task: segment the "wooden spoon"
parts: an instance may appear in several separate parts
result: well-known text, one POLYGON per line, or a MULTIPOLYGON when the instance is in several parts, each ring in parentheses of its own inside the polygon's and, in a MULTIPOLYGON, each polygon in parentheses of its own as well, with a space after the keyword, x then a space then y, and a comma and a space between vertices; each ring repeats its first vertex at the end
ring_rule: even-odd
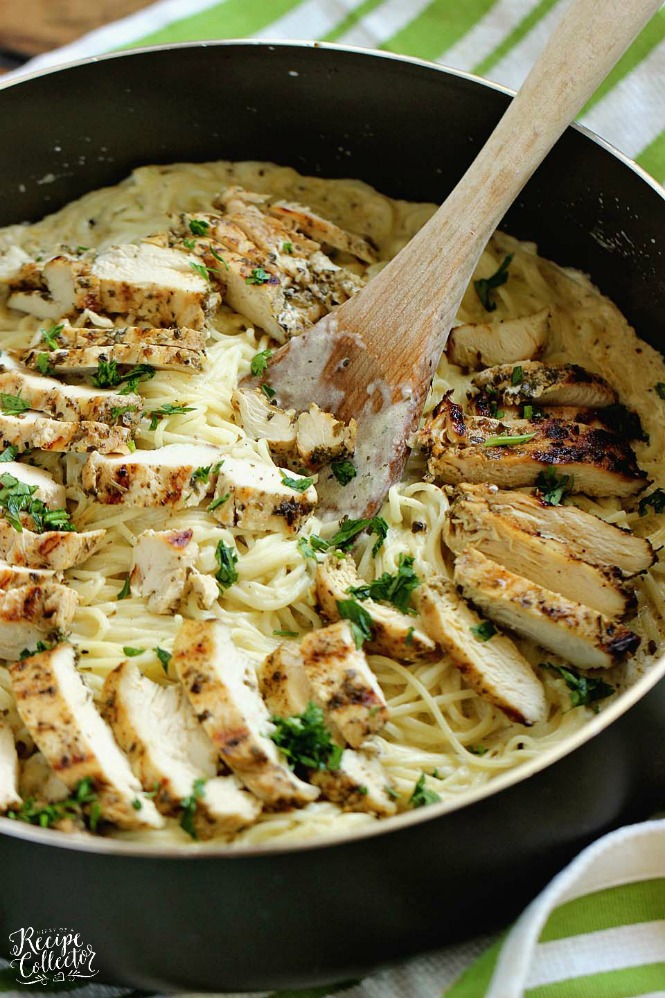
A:
POLYGON ((441 207, 399 254, 360 292, 276 352, 262 378, 244 380, 242 388, 268 383, 275 392, 276 405, 305 411, 313 401, 345 422, 357 419, 358 433, 354 462, 358 476, 343 488, 326 467, 318 477, 319 513, 324 519, 369 516, 379 509, 391 484, 400 478, 408 453, 408 439, 418 425, 431 381, 463 297, 481 253, 509 206, 581 107, 598 86, 648 19, 658 10, 661 0, 573 0, 540 58, 474 162, 441 207))

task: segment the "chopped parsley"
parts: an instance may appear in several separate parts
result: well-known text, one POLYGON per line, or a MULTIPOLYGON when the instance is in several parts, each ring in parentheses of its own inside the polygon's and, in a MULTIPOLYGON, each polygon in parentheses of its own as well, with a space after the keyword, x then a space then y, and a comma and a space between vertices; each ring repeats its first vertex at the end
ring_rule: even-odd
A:
POLYGON ((255 354, 251 361, 250 368, 252 375, 259 377, 264 372, 268 366, 268 363, 274 352, 270 349, 266 349, 255 354))
POLYGON ((160 647, 155 647, 153 649, 165 672, 168 676, 169 665, 173 655, 160 647))
POLYGON ((75 527, 71 522, 69 515, 65 509, 49 509, 42 500, 33 498, 38 487, 28 485, 7 472, 0 475, 0 506, 9 522, 18 532, 22 532, 23 528, 20 518, 20 513, 26 513, 32 517, 34 530, 39 533, 53 530, 64 531, 75 531, 75 527))
POLYGON ((331 462, 331 469, 334 476, 341 486, 345 486, 357 476, 357 470, 355 466, 349 459, 331 462))
POLYGON ((22 660, 32 656, 52 649, 57 642, 40 641, 40 639, 34 649, 25 648, 21 650, 19 657, 22 660))
POLYGON ((554 506, 559 505, 565 497, 572 491, 574 484, 573 476, 569 475, 558 476, 556 472, 553 468, 548 468, 547 470, 539 473, 535 482, 538 493, 541 500, 545 505, 554 506))
POLYGON ((267 399, 271 399, 275 397, 276 391, 267 384, 262 384, 261 389, 267 399))
POLYGON ((189 238, 183 239, 183 244, 187 250, 194 250, 196 247, 196 240, 189 238))
POLYGON ((189 222, 189 228, 191 233, 196 236, 205 236, 210 226, 208 222, 202 219, 191 219, 189 222))
POLYGON ((656 514, 665 511, 665 491, 661 488, 656 488, 653 492, 639 500, 638 507, 639 515, 642 517, 647 515, 649 505, 656 514))
POLYGON ((208 511, 212 511, 227 502, 230 497, 230 493, 227 492, 223 495, 216 498, 211 501, 208 506, 208 511))
POLYGON ((229 266, 225 259, 218 253, 212 245, 209 245, 210 252, 214 259, 221 263, 228 272, 229 266))
POLYGON ((39 806, 35 804, 34 798, 27 798, 18 809, 8 811, 6 816, 11 819, 46 828, 50 827, 65 819, 78 819, 83 820, 91 832, 95 831, 101 815, 101 809, 92 779, 88 777, 80 781, 70 796, 64 800, 39 806))
POLYGON ((285 241, 282 245, 282 251, 290 255, 294 253, 293 243, 289 241, 285 241))
POLYGON ((363 600, 370 598, 379 601, 391 603, 404 613, 413 612, 409 606, 412 593, 422 582, 413 569, 414 558, 400 553, 397 571, 394 575, 386 572, 371 583, 355 587, 351 587, 349 591, 358 599, 363 600))
POLYGON ((285 630, 273 630, 273 635, 281 637, 294 638, 298 636, 298 632, 290 630, 283 629, 285 630))
POLYGON ((146 414, 146 419, 149 415, 150 420, 149 431, 155 431, 160 421, 166 416, 178 414, 183 414, 195 411, 195 407, 184 406, 176 404, 176 405, 166 403, 158 409, 153 410, 146 414))
POLYGON ((660 382, 655 385, 655 389, 660 398, 665 400, 665 382, 660 382))
POLYGON ((50 375, 52 371, 49 358, 49 354, 45 352, 41 352, 37 354, 35 363, 38 371, 45 376, 50 375))
POLYGON ((136 412, 138 407, 136 404, 131 404, 124 406, 112 407, 110 413, 113 420, 121 419, 125 414, 129 413, 136 412))
POLYGON ((275 726, 275 730, 270 737, 285 756, 291 769, 323 770, 336 771, 339 767, 343 749, 333 742, 332 736, 325 724, 323 710, 311 701, 303 713, 288 717, 273 716, 271 720, 275 726))
POLYGON ((558 666, 548 663, 540 663, 540 667, 555 672, 563 679, 571 693, 571 708, 582 706, 590 706, 599 700, 607 698, 616 692, 616 688, 603 680, 584 675, 569 667, 558 666))
POLYGON ((376 535, 377 539, 372 549, 372 554, 376 555, 382 546, 388 532, 388 523, 381 516, 374 516, 370 518, 356 520, 350 519, 343 520, 338 531, 333 536, 328 543, 329 547, 345 550, 349 547, 360 533, 367 529, 376 535))
POLYGON ((504 259, 494 274, 487 278, 482 278, 474 281, 473 283, 478 296, 486 311, 494 311, 496 308, 496 304, 492 297, 492 291, 507 282, 509 276, 508 269, 514 254, 509 254, 504 259))
POLYGON ((60 345, 58 341, 61 334, 64 328, 64 324, 55 324, 53 322, 49 329, 41 329, 40 332, 44 341, 49 351, 59 349, 60 345))
POLYGON ((497 402, 493 400, 489 402, 489 408, 490 418, 501 419, 505 416, 505 411, 499 409, 497 402))
POLYGON ((290 488, 299 493, 303 493, 314 484, 314 477, 304 477, 295 479, 288 476, 282 471, 280 471, 282 482, 286 487, 290 488))
POLYGON ((485 755, 489 751, 487 747, 481 744, 476 745, 468 746, 468 751, 473 754, 480 757, 485 755))
POLYGON ((513 368, 511 379, 511 386, 517 386, 523 383, 523 366, 518 365, 513 368))
POLYGON ((328 542, 324 540, 314 533, 309 537, 300 537, 297 543, 298 550, 305 559, 316 559, 316 553, 325 552, 329 546, 328 542))
POLYGON ((128 657, 136 657, 144 653, 146 649, 137 648, 130 646, 123 646, 123 653, 128 657))
POLYGON ((493 623, 488 620, 484 620, 478 625, 471 627, 471 631, 475 638, 483 642, 490 640, 497 632, 497 629, 493 623))
POLYGON ((535 430, 534 432, 518 435, 511 435, 507 434, 488 437, 484 442, 484 447, 505 446, 517 446, 528 442, 536 436, 535 430))
POLYGON ((210 281, 210 274, 211 272, 209 268, 203 264, 190 261, 190 267, 201 277, 206 281, 210 281))
POLYGON ((257 267, 252 269, 250 276, 245 278, 245 283, 251 285, 261 285, 269 282, 273 282, 273 277, 261 267, 257 267))
POLYGON ((425 786, 425 773, 422 773, 415 785, 408 803, 413 808, 425 806, 439 802, 441 798, 439 794, 425 786))
POLYGON ((3 414, 20 414, 31 408, 30 404, 23 399, 20 395, 15 395, 4 393, 0 393, 0 404, 3 414))
POLYGON ((116 597, 117 601, 123 600, 130 597, 130 577, 129 572, 125 578, 123 585, 121 589, 118 593, 116 597))
POLYGON ((0 463, 13 462, 16 458, 18 454, 18 448, 13 445, 7 445, 0 455, 0 463))
POLYGON ((238 556, 235 550, 231 547, 226 545, 220 540, 217 545, 215 556, 217 561, 218 567, 215 577, 221 589, 227 589, 238 580, 237 564, 238 556))
POLYGON ((119 390, 119 394, 124 395, 136 392, 138 383, 144 381, 152 379, 156 373, 155 368, 150 365, 144 364, 139 364, 134 367, 125 375, 121 376, 121 380, 127 383, 119 390))
POLYGON ((195 780, 192 786, 192 790, 189 796, 181 800, 182 812, 180 822, 180 827, 189 835, 194 839, 199 839, 194 824, 194 820, 198 806, 198 802, 205 796, 205 785, 206 781, 203 777, 195 780))
POLYGON ((532 420, 533 416, 533 405, 523 405, 523 411, 522 415, 524 419, 528 420, 532 420))
POLYGON ((203 466, 196 468, 190 479, 192 486, 198 482, 206 484, 209 482, 210 471, 212 466, 203 466))
POLYGON ((358 649, 362 648, 365 641, 371 639, 373 634, 372 625, 372 617, 362 605, 354 599, 337 600, 336 604, 341 619, 345 619, 349 621, 355 644, 358 649))
POLYGON ((140 381, 149 380, 155 376, 156 371, 151 365, 143 364, 136 365, 122 375, 118 370, 118 366, 116 361, 99 360, 96 372, 93 376, 92 381, 95 386, 101 388, 114 388, 124 383, 124 387, 120 390, 120 394, 135 393, 137 385, 140 381))

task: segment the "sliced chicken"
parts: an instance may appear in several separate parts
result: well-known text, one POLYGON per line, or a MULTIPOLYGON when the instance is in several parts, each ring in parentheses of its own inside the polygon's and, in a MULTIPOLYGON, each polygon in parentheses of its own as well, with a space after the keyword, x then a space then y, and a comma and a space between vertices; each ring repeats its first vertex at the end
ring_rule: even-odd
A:
POLYGON ((19 791, 23 799, 33 798, 39 802, 50 803, 66 800, 70 793, 67 784, 57 776, 46 758, 41 752, 37 751, 21 764, 20 770, 19 791))
POLYGON ((219 587, 217 581, 213 576, 204 574, 196 570, 191 570, 188 576, 187 583, 186 594, 191 593, 200 609, 208 610, 212 608, 219 599, 219 587))
POLYGON ((93 389, 78 385, 67 385, 55 379, 36 375, 26 371, 8 370, 0 371, 0 393, 21 397, 33 410, 46 413, 58 419, 73 422, 81 421, 114 424, 119 422, 128 427, 137 425, 141 418, 142 400, 138 394, 132 393, 121 395, 116 392, 93 389))
POLYGON ((305 666, 301 647, 293 641, 284 642, 264 660, 259 672, 259 680, 261 693, 271 714, 280 717, 287 717, 303 714, 312 698, 312 692, 305 666))
POLYGON ((82 470, 82 484, 85 491, 94 496, 97 502, 107 504, 125 504, 142 507, 167 507, 175 509, 197 506, 214 482, 217 466, 224 458, 219 448, 203 444, 172 444, 153 450, 141 450, 126 456, 107 456, 97 453, 91 454, 82 470), (199 467, 210 469, 207 480, 194 476, 199 467))
POLYGON ((391 790, 390 782, 379 760, 365 752, 344 749, 339 767, 336 771, 316 771, 311 774, 311 781, 322 790, 324 796, 341 806, 343 810, 350 811, 367 812, 380 817, 387 817, 396 813, 396 805, 391 790))
POLYGON ((262 809, 259 801, 245 790, 235 776, 217 776, 217 750, 199 724, 181 686, 156 684, 143 675, 134 663, 125 660, 107 676, 104 686, 104 717, 111 726, 118 745, 127 754, 133 771, 146 792, 155 792, 155 805, 164 815, 178 815, 197 781, 205 780, 192 817, 192 826, 199 839, 234 833, 253 823, 262 809))
POLYGON ((119 327, 82 327, 63 324, 57 337, 60 347, 68 349, 82 349, 88 347, 115 346, 120 345, 131 346, 164 346, 197 352, 204 351, 208 334, 206 330, 183 327, 170 327, 162 328, 133 326, 119 327))
POLYGON ((17 566, 0 562, 0 590, 5 591, 14 588, 30 584, 41 585, 48 581, 56 581, 56 574, 53 570, 45 569, 35 569, 22 566, 17 566))
POLYGON ((132 592, 146 598, 148 610, 152 613, 163 614, 175 612, 183 597, 190 572, 198 553, 198 545, 192 539, 194 532, 190 529, 165 531, 146 530, 138 535, 133 552, 133 561, 130 577, 132 592))
POLYGON ((516 488, 535 485, 538 476, 552 467, 559 475, 571 475, 573 491, 595 496, 610 496, 626 497, 642 490, 646 483, 646 473, 638 467, 634 453, 627 442, 604 430, 554 419, 502 421, 495 419, 465 415, 459 406, 444 398, 416 436, 416 441, 427 455, 428 474, 433 480, 449 484, 490 482, 504 488, 516 488), (515 436, 515 444, 505 442, 515 436))
POLYGON ((34 499, 41 500, 49 509, 62 509, 66 507, 66 490, 64 485, 55 481, 50 474, 42 469, 23 462, 8 461, 0 463, 0 483, 4 486, 10 484, 9 479, 2 476, 8 476, 36 490, 31 494, 34 499))
POLYGON ((260 389, 242 390, 235 389, 230 400, 233 406, 239 414, 242 425, 248 436, 255 440, 265 439, 276 459, 289 459, 294 457, 296 437, 296 410, 284 410, 272 404, 260 389))
POLYGON ((274 729, 267 709, 258 691, 251 664, 233 642, 230 629, 219 621, 210 619, 202 621, 186 620, 176 638, 172 662, 200 722, 218 750, 221 759, 260 800, 277 807, 303 806, 317 798, 320 791, 299 779, 291 772, 270 736, 274 729))
POLYGON ((151 800, 145 796, 127 761, 95 707, 91 695, 76 667, 76 653, 71 645, 63 643, 52 649, 15 662, 10 669, 12 686, 20 716, 32 737, 59 777, 73 790, 84 779, 90 779, 97 794, 102 818, 123 828, 161 828, 164 822, 151 800))
POLYGON ((535 402, 541 405, 601 407, 617 403, 617 393, 602 377, 574 364, 550 365, 536 361, 527 361, 520 365, 504 364, 484 370, 474 376, 472 383, 476 388, 492 393, 500 400, 517 404, 535 402))
POLYGON ((313 402, 307 411, 298 416, 296 424, 296 448, 298 456, 309 471, 315 471, 334 460, 342 459, 352 455, 355 448, 357 425, 354 418, 347 424, 337 419, 330 413, 322 410, 313 402))
POLYGON ((460 325, 452 329, 446 349, 449 362, 463 368, 475 370, 485 367, 507 364, 539 357, 547 344, 550 332, 551 313, 549 308, 543 308, 536 313, 515 319, 506 319, 493 322, 460 325))
POLYGON ((582 669, 609 668, 634 653, 639 645, 640 638, 624 626, 610 620, 595 610, 561 596, 494 563, 479 551, 471 549, 455 559, 454 579, 469 599, 494 621, 532 640, 582 669))
POLYGON ((469 400, 469 412, 473 415, 482 416, 510 421, 526 418, 536 421, 543 419, 553 419, 584 424, 599 429, 612 429, 601 417, 604 412, 609 410, 575 406, 531 406, 531 416, 525 416, 529 411, 529 404, 514 405, 498 402, 486 393, 482 392, 472 396, 469 400))
POLYGON ((439 577, 429 580, 417 589, 416 601, 425 626, 455 667, 460 671, 471 688, 517 723, 531 725, 547 717, 547 704, 543 685, 528 662, 508 636, 498 632, 485 641, 476 630, 484 624, 476 612, 460 597, 455 588, 447 579, 439 577))
POLYGON ((11 565, 24 566, 36 569, 48 569, 58 572, 82 563, 98 550, 106 534, 104 529, 77 532, 57 531, 50 531, 40 534, 24 528, 20 533, 6 520, 0 517, 0 556, 11 565))
MULTIPOLYGON (((528 529, 510 517, 502 515, 478 498, 467 498, 462 491, 454 496, 449 508, 443 531, 444 542, 458 555, 472 546, 508 569, 575 601, 591 607, 611 618, 619 618, 635 606, 636 600, 632 589, 627 588, 620 569, 589 563, 578 556, 569 544, 552 536, 546 536, 528 529)), ((556 531, 550 526, 550 535, 556 531)))
POLYGON ((35 449, 58 452, 84 452, 96 450, 102 453, 120 452, 127 453, 129 449, 128 443, 131 439, 131 430, 122 426, 112 426, 102 423, 86 421, 70 422, 56 420, 31 412, 25 412, 21 415, 0 414, 0 437, 5 447, 9 445, 16 447, 20 451, 35 449))
POLYGON ((222 525, 256 531, 280 531, 294 534, 313 510, 318 499, 315 487, 311 483, 305 488, 298 487, 308 482, 303 476, 263 463, 252 462, 242 459, 225 457, 219 471, 215 492, 210 512, 222 525))
POLYGON ((347 253, 368 264, 376 262, 377 253, 374 247, 365 239, 360 236, 343 229, 317 214, 307 207, 299 204, 285 201, 276 201, 268 207, 269 213, 295 229, 305 234, 319 243, 347 253))
MULTIPOLYGON (((48 360, 51 369, 58 374, 79 374, 96 371, 101 362, 130 366, 145 364, 160 370, 173 370, 185 373, 200 372, 203 368, 203 353, 176 346, 153 345, 149 343, 139 344, 119 343, 108 346, 87 346, 69 349, 58 349, 49 353, 48 360)), ((33 348, 25 352, 23 360, 28 367, 38 369, 43 350, 33 348)))
POLYGON ((78 595, 70 587, 49 580, 39 584, 31 583, 0 592, 0 658, 9 660, 17 658, 24 649, 35 647, 37 643, 52 635, 66 631, 73 618, 78 602, 78 595))
POLYGON ((3 813, 20 805, 21 801, 18 787, 19 773, 19 765, 13 733, 11 727, 0 717, 0 813, 3 813))
MULTIPOLYGON (((406 662, 430 660, 436 656, 436 645, 425 632, 418 617, 404 613, 392 606, 377 602, 370 598, 362 601, 360 605, 372 619, 372 638, 367 641, 367 650, 406 662)), ((317 603, 322 614, 329 622, 341 619, 338 602, 352 599, 348 589, 362 585, 364 581, 358 574, 352 558, 348 555, 339 559, 335 553, 330 553, 317 568, 315 587, 317 603)))
POLYGON ((321 707, 333 727, 351 747, 358 748, 367 738, 381 730, 388 719, 389 713, 384 696, 362 650, 357 648, 348 621, 344 620, 329 626, 308 632, 303 638, 300 646, 305 674, 311 691, 311 699, 321 707))
POLYGON ((626 529, 619 528, 573 505, 546 506, 536 497, 520 492, 499 490, 496 486, 461 484, 456 491, 467 505, 472 504, 482 510, 486 508, 523 529, 535 534, 553 538, 565 543, 576 556, 590 563, 619 569, 626 578, 645 571, 655 562, 655 552, 647 539, 636 536, 626 529))
POLYGON ((213 292, 209 281, 194 269, 195 257, 177 250, 144 242, 111 247, 92 258, 57 256, 47 261, 41 268, 42 287, 37 290, 23 290, 15 285, 9 300, 10 307, 29 312, 42 318, 58 318, 88 309, 98 313, 128 315, 157 325, 202 328, 207 317, 219 303, 219 295, 213 292))

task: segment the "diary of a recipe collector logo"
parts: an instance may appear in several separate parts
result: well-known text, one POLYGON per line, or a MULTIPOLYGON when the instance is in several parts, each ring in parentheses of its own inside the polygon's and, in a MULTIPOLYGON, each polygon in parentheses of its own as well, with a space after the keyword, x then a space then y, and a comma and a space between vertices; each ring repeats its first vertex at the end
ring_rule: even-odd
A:
POLYGON ((9 935, 10 951, 10 966, 15 971, 17 984, 31 985, 56 983, 94 978, 98 972, 92 965, 97 953, 82 939, 80 933, 71 928, 51 928, 43 929, 30 926, 18 929, 9 935))

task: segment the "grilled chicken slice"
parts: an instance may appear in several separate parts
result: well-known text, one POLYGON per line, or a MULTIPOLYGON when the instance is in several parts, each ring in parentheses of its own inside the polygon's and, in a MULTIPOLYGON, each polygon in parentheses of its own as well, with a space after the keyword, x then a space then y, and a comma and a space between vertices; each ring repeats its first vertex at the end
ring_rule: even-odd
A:
POLYGON ((56 379, 35 375, 29 372, 16 370, 0 371, 0 393, 18 396, 34 410, 45 413, 57 419, 72 422, 84 421, 88 422, 114 424, 119 422, 128 427, 137 425, 141 418, 142 400, 138 394, 132 393, 121 395, 116 392, 88 388, 84 386, 64 384, 56 379))
POLYGON ((547 706, 544 687, 529 664, 509 637, 498 632, 485 641, 476 630, 484 624, 480 617, 459 595, 452 584, 446 579, 440 577, 426 581, 416 592, 416 601, 424 624, 432 637, 464 677, 469 686, 518 724, 531 725, 547 718, 547 706))
POLYGON ((113 315, 130 315, 142 321, 153 322, 155 326, 175 326, 201 329, 207 317, 219 303, 219 295, 213 292, 209 281, 193 268, 196 257, 178 250, 143 242, 112 247, 91 258, 57 256, 47 261, 41 268, 42 287, 37 290, 23 290, 15 285, 9 300, 10 306, 44 318, 60 318, 85 309, 113 315))
POLYGON ((471 504, 481 512, 486 509, 510 521, 518 527, 533 534, 552 538, 566 544, 577 557, 591 564, 596 564, 610 569, 618 568, 626 578, 647 570, 656 561, 653 548, 647 539, 636 536, 626 529, 619 528, 573 505, 546 506, 536 497, 520 492, 500 490, 492 485, 461 484, 456 491, 467 507, 471 504))
POLYGON ((143 676, 135 664, 125 660, 107 676, 104 686, 104 717, 110 725, 120 748, 127 754, 133 771, 146 791, 155 792, 155 805, 164 815, 177 815, 198 781, 205 780, 192 817, 192 826, 199 839, 237 832, 255 821, 262 807, 257 799, 244 790, 235 776, 217 777, 217 751, 199 724, 181 686, 162 686, 143 676))
POLYGON ((453 496, 447 515, 443 531, 444 542, 458 555, 472 546, 511 571, 550 589, 570 599, 593 608, 611 618, 619 618, 635 606, 636 600, 633 591, 627 588, 619 569, 590 563, 580 558, 566 542, 552 536, 555 532, 551 527, 548 536, 532 531, 510 517, 492 510, 490 504, 477 497, 469 498, 459 491, 453 496))
POLYGON ((175 509, 197 506, 204 497, 214 481, 217 466, 223 459, 223 454, 218 448, 203 444, 172 444, 153 450, 137 451, 127 456, 104 456, 98 453, 91 454, 82 470, 82 484, 85 491, 102 504, 127 504, 142 507, 167 507, 175 509), (199 468, 210 468, 207 481, 194 475, 199 468))
POLYGON ((295 451, 297 415, 295 410, 284 410, 272 404, 260 389, 234 390, 231 399, 232 404, 238 413, 243 427, 248 436, 255 440, 264 439, 268 442, 271 452, 277 460, 292 459, 295 451))
POLYGON ((452 329, 446 349, 449 362, 463 368, 475 370, 496 365, 502 365, 537 358, 546 346, 550 332, 551 313, 549 308, 543 308, 536 313, 515 319, 508 319, 485 323, 460 325, 452 329))
POLYGON ((61 509, 66 507, 66 491, 65 486, 55 481, 50 474, 42 469, 23 462, 3 461, 0 470, 0 483, 4 486, 11 485, 9 478, 16 480, 36 490, 32 493, 32 498, 40 500, 50 509, 61 509))
POLYGON ((196 570, 191 570, 188 576, 187 583, 186 594, 191 593, 200 609, 208 610, 212 608, 218 600, 220 592, 218 584, 214 577, 202 573, 196 570))
POLYGON ((454 579, 469 599, 494 621, 532 640, 582 669, 609 668, 634 653, 640 642, 640 638, 621 624, 614 622, 592 609, 569 599, 511 572, 493 562, 479 551, 471 549, 455 559, 454 579))
POLYGON ((35 569, 22 566, 17 566, 0 562, 0 590, 4 591, 21 586, 28 585, 42 585, 48 581, 56 581, 56 574, 53 570, 45 569, 35 569))
POLYGON ((40 584, 31 583, 0 592, 0 658, 10 660, 18 657, 24 649, 36 646, 38 642, 56 633, 66 631, 74 615, 78 602, 77 593, 69 587, 52 581, 45 581, 40 584))
POLYGON ((126 829, 162 827, 163 821, 152 801, 145 796, 127 761, 95 707, 90 693, 77 670, 75 650, 70 644, 62 643, 51 649, 16 662, 10 668, 12 686, 20 716, 35 742, 58 775, 72 791, 84 779, 90 779, 97 794, 102 818, 126 829))
POLYGON ((242 459, 225 457, 219 471, 214 497, 210 512, 224 526, 241 528, 254 531, 276 531, 294 533, 313 510, 318 500, 316 490, 311 484, 301 490, 292 486, 289 482, 306 484, 308 480, 299 475, 268 464, 253 462, 242 459))
POLYGON ((342 251, 356 257, 368 265, 377 261, 377 253, 374 247, 365 239, 360 236, 343 229, 317 214, 307 207, 299 204, 285 201, 276 201, 268 207, 269 213, 287 225, 325 246, 342 251))
POLYGON ((600 408, 614 404, 618 401, 616 392, 601 376, 594 374, 575 364, 551 365, 536 361, 527 361, 520 365, 504 364, 481 371, 473 377, 472 383, 476 388, 492 393, 500 400, 516 404, 534 402, 541 405, 580 406, 600 408))
POLYGON ((298 457, 309 471, 316 471, 332 461, 349 457, 353 454, 355 447, 357 424, 353 419, 347 424, 335 418, 331 413, 322 410, 313 402, 307 411, 298 416, 296 426, 296 448, 298 457))
POLYGON ((19 416, 0 414, 0 438, 5 447, 9 445, 16 447, 20 451, 35 449, 58 452, 84 452, 95 450, 105 453, 117 452, 128 453, 128 443, 131 439, 131 431, 125 427, 87 421, 71 422, 56 420, 31 412, 25 412, 19 416))
POLYGON ((198 545, 192 539, 194 532, 190 529, 165 531, 146 530, 138 535, 134 549, 130 581, 133 593, 147 598, 147 606, 151 613, 162 614, 175 612, 184 595, 189 575, 198 552, 198 545))
POLYGON ((532 421, 522 419, 511 422, 465 415, 460 407, 445 397, 415 437, 427 457, 428 474, 433 480, 448 484, 490 482, 504 488, 517 488, 534 485, 540 472, 553 468, 560 474, 572 476, 574 491, 594 496, 610 496, 626 497, 642 490, 646 483, 646 473, 638 467, 634 454, 628 443, 609 432, 580 424, 551 419, 532 421), (505 443, 511 436, 516 438, 516 444, 505 443))
POLYGON ((378 759, 365 752, 346 748, 342 754, 339 768, 333 771, 325 770, 312 772, 311 777, 312 782, 321 789, 326 798, 338 804, 346 811, 368 812, 379 817, 387 817, 396 813, 396 807, 394 799, 389 792, 391 789, 390 782, 378 759))
MULTIPOLYGON (((58 374, 80 374, 97 370, 101 362, 130 366, 146 364, 159 370, 173 370, 185 373, 200 372, 203 368, 203 358, 202 353, 176 346, 165 346, 148 344, 119 343, 108 346, 87 346, 69 349, 57 349, 48 354, 49 367, 58 374)), ((38 369, 43 350, 32 348, 24 354, 23 361, 28 367, 38 369)))
POLYGON ((19 774, 19 765, 13 733, 11 727, 0 716, 0 814, 19 806, 21 802, 18 786, 19 774))
POLYGON ((320 706, 333 727, 351 747, 358 748, 367 738, 381 730, 388 719, 388 708, 379 684, 369 666, 362 650, 357 648, 348 621, 344 620, 324 628, 309 631, 303 638, 300 647, 304 669, 314 703, 320 706))
MULTIPOLYGON (((469 412, 473 415, 488 417, 509 421, 524 419, 531 419, 535 421, 542 419, 553 419, 584 424, 599 429, 612 429, 601 417, 605 410, 576 406, 548 406, 542 407, 525 403, 518 405, 513 405, 500 402, 483 392, 481 392, 469 398, 469 412)), ((608 407, 608 411, 615 407, 608 407)))
MULTIPOLYGON (((436 645, 424 631, 418 618, 402 612, 394 607, 369 598, 361 602, 362 608, 370 615, 372 622, 372 638, 367 643, 368 650, 405 662, 429 661, 436 656, 436 645)), ((353 560, 349 555, 339 559, 334 552, 327 555, 324 561, 318 565, 315 584, 316 600, 321 613, 329 621, 340 620, 338 602, 352 599, 348 589, 361 585, 364 581, 358 574, 353 560)))
POLYGON ((83 349, 88 347, 115 346, 119 345, 130 346, 164 346, 198 352, 204 351, 208 335, 206 330, 183 327, 141 327, 137 326, 115 327, 82 327, 63 324, 55 336, 61 349, 83 349))
POLYGON ((98 550, 106 533, 104 529, 77 532, 57 531, 50 531, 40 534, 24 528, 20 533, 6 520, 0 517, 0 556, 11 565, 40 569, 47 569, 59 572, 82 563, 98 550))
POLYGON ((282 717, 288 717, 304 713, 313 696, 304 663, 303 655, 300 646, 293 641, 281 643, 264 661, 259 671, 260 690, 271 715, 282 717))
POLYGON ((258 691, 251 664, 233 642, 230 629, 219 621, 210 619, 202 621, 186 620, 176 638, 172 661, 198 719, 213 742, 222 760, 259 799, 275 807, 303 806, 319 797, 318 790, 297 778, 288 767, 270 736, 274 729, 267 709, 258 691))

